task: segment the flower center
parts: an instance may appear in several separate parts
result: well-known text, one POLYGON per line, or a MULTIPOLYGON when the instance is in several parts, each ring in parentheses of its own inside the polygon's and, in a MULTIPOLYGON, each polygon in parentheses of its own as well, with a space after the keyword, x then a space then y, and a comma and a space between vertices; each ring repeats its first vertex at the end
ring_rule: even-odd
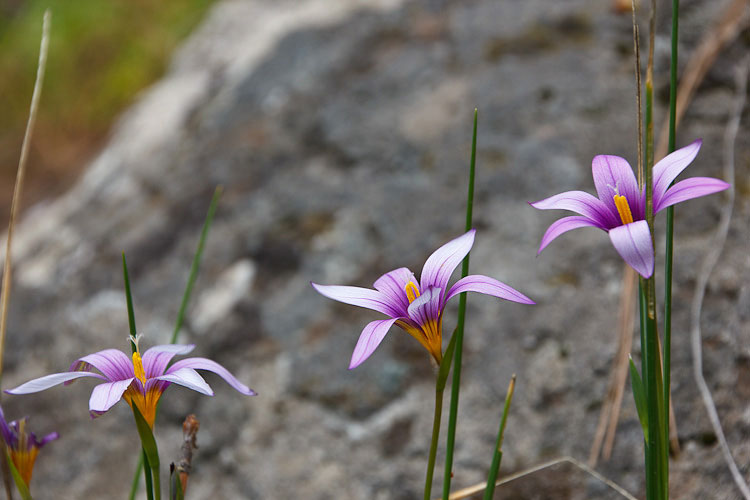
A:
POLYGON ((623 224, 629 224, 633 222, 632 214, 626 197, 615 193, 614 197, 614 201, 619 214, 621 220, 623 224))
POLYGON ((419 290, 415 283, 409 280, 405 287, 405 291, 410 304, 418 297, 420 296, 419 290))
POLYGON ((145 388, 146 382, 146 377, 141 356, 137 349, 136 352, 133 353, 132 358, 134 369, 134 373, 136 378, 141 381, 141 382, 145 388))

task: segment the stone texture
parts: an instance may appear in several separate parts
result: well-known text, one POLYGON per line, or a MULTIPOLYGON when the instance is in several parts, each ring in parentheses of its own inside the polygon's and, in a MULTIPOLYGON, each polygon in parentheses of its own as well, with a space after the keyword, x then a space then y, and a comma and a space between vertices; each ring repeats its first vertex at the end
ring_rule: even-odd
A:
MULTIPOLYGON (((138 325, 148 344, 168 341, 207 206, 216 184, 225 186, 181 340, 198 344, 196 355, 215 358, 261 394, 244 398, 213 377, 214 399, 173 387, 166 393, 156 430, 165 465, 178 456, 181 420, 191 411, 202 421, 190 494, 194 498, 406 499, 420 497, 431 423, 434 366, 417 342, 395 329, 372 358, 351 373, 346 367, 361 327, 378 315, 327 300, 314 292, 308 282, 369 286, 381 273, 403 265, 417 271, 433 249, 462 232, 472 109, 480 108, 475 246, 471 269, 504 280, 538 301, 534 309, 478 296, 470 297, 454 485, 460 487, 484 480, 506 385, 513 372, 519 377, 505 442, 504 474, 564 454, 587 457, 612 360, 622 265, 604 233, 584 229, 563 237, 536 258, 538 240, 557 214, 537 212, 525 203, 568 189, 593 190, 589 162, 596 153, 620 154, 634 162, 635 140, 630 17, 611 12, 608 1, 582 0, 353 2, 316 0, 271 2, 219 1, 204 23, 176 55, 170 73, 123 116, 108 145, 68 194, 34 207, 19 224, 15 249, 17 278, 11 305, 4 387, 65 368, 79 355, 109 347, 126 348, 127 318, 122 290, 120 252, 128 256, 138 325)), ((33 484, 40 498, 105 498, 123 495, 129 486, 138 446, 130 412, 122 403, 98 420, 88 420, 86 404, 92 385, 85 381, 32 396, 3 398, 6 415, 31 414, 38 434, 57 428, 64 437, 43 450, 33 484)), ((709 285, 702 322, 706 373, 735 456, 744 471, 750 461, 748 397, 750 322, 748 238, 750 137, 744 124, 736 145, 738 197, 727 247, 709 285)), ((737 498, 691 376, 688 315, 696 273, 717 221, 723 195, 687 203, 678 209, 673 362, 674 399, 684 453, 672 465, 674 498, 737 498)), ((721 143, 732 94, 731 70, 748 49, 742 38, 721 56, 684 120, 680 144, 702 136, 705 143, 690 175, 721 176, 721 143)), ((505 486, 502 498, 617 498, 597 482, 566 465, 505 486)), ((643 496, 642 439, 628 391, 614 454, 599 470, 634 493, 643 496)), ((685 1, 681 55, 693 49, 721 2, 685 1)), ((665 86, 666 19, 659 18, 657 88, 665 86)), ((447 315, 445 329, 452 332, 455 304, 447 315)), ((664 117, 663 101, 657 102, 657 121, 664 117)))

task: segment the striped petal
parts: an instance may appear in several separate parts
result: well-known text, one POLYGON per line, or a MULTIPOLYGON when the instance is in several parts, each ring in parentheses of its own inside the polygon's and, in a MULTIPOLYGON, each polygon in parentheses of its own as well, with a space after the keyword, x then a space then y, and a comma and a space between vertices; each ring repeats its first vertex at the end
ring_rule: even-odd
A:
POLYGON ((455 269, 469 252, 473 245, 476 231, 473 229, 463 235, 450 241, 439 248, 428 258, 423 267, 420 288, 423 294, 428 287, 434 287, 443 290, 447 290, 447 284, 452 274, 455 269))
POLYGON ((653 170, 653 200, 655 211, 657 206, 662 208, 666 207, 662 199, 666 194, 670 185, 676 178, 696 157, 702 145, 702 140, 698 139, 687 146, 672 152, 654 165, 653 170))
POLYGON ((644 278, 649 278, 653 274, 654 268, 654 254, 653 245, 648 225, 645 219, 628 224, 617 227, 609 231, 610 238, 615 248, 624 260, 644 278))
POLYGON ((113 382, 105 383, 97 385, 93 390, 89 402, 89 409, 90 415, 94 418, 106 412, 120 400, 123 394, 135 378, 130 379, 120 380, 113 382))
POLYGON ((376 290, 350 286, 330 285, 319 285, 315 283, 310 284, 321 294, 334 300, 348 304, 366 308, 377 311, 392 317, 396 317, 400 316, 399 308, 400 303, 394 302, 386 295, 376 290))
POLYGON ((393 319, 379 320, 368 323, 363 330, 356 345, 350 361, 349 368, 350 370, 355 368, 364 362, 376 349, 382 341, 389 330, 398 319, 394 318, 393 319))
POLYGON ((617 225, 619 219, 615 218, 617 211, 611 212, 610 208, 604 202, 590 194, 582 191, 567 191, 536 202, 530 203, 532 207, 543 210, 549 210, 556 209, 573 211, 591 220, 597 227, 608 228, 617 225))
POLYGON ((207 383, 193 368, 182 368, 161 376, 155 378, 157 380, 164 381, 183 386, 205 395, 212 396, 215 394, 207 383))
MULTIPOLYGON (((170 375, 184 368, 189 368, 197 370, 205 370, 210 371, 218 375, 222 378, 232 387, 239 392, 246 395, 256 395, 255 391, 243 384, 237 379, 224 367, 212 360, 205 358, 199 358, 189 358, 178 361, 168 368, 165 375, 170 375)), ((163 375, 160 379, 166 380, 163 375)))
POLYGON ((555 239, 559 236, 571 230, 582 227, 596 227, 600 229, 606 229, 595 221, 583 216, 568 216, 560 219, 551 224, 542 238, 537 254, 538 255, 555 239))
POLYGON ((606 205, 610 213, 615 216, 615 224, 609 228, 621 224, 617 209, 614 200, 614 195, 618 194, 625 197, 629 203, 634 220, 644 219, 641 193, 634 173, 628 162, 622 157, 610 155, 597 155, 592 161, 592 172, 598 196, 606 205))
POLYGON ((145 352, 142 357, 142 361, 145 373, 147 378, 152 378, 157 377, 163 374, 172 358, 177 355, 185 355, 191 352, 194 348, 194 344, 184 345, 171 344, 167 345, 161 345, 152 347, 145 352))
POLYGON ((66 372, 47 375, 27 382, 15 388, 4 391, 9 394, 28 394, 42 391, 59 384, 72 381, 79 378, 86 377, 94 377, 105 381, 105 377, 97 373, 85 372, 78 371, 76 372, 66 372))
POLYGON ((395 306, 398 304, 401 317, 405 316, 409 303, 405 290, 406 285, 410 282, 418 283, 415 276, 408 268, 403 267, 389 272, 380 277, 374 284, 374 288, 388 297, 389 301, 395 306))
POLYGON ((134 371, 132 361, 128 356, 121 351, 116 349, 106 349, 80 358, 71 364, 69 371, 89 371, 91 367, 97 368, 109 381, 124 380, 134 376, 134 371))
POLYGON ((423 329, 427 328, 431 321, 436 323, 439 318, 441 310, 440 305, 440 301, 441 289, 434 287, 429 287, 418 297, 411 303, 408 309, 408 316, 423 329))
POLYGON ((657 206, 655 198, 654 211, 657 212, 669 206, 688 200, 704 196, 725 190, 729 188, 729 184, 719 179, 703 177, 693 177, 681 181, 672 186, 659 201, 657 206))
POLYGON ((501 298, 510 301, 527 304, 535 304, 535 302, 513 288, 495 279, 482 275, 470 275, 461 279, 453 285, 446 297, 446 302, 455 295, 465 292, 477 292, 501 298))

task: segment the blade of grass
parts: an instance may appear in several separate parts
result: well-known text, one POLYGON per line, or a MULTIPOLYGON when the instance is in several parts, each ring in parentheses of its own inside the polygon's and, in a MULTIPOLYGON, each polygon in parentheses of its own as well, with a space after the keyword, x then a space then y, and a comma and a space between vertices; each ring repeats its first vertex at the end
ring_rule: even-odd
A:
MULTIPOLYGON (((199 267, 208 233, 213 221, 214 216, 218 203, 223 192, 223 186, 217 186, 214 192, 204 223, 199 240, 196 252, 193 259, 188 279, 176 320, 170 343, 176 343, 183 323, 184 317, 192 292, 193 286, 197 277, 199 267)), ((137 464, 133 479, 129 496, 129 500, 134 500, 140 483, 141 472, 144 466, 144 460, 142 454, 137 464)), ((129 280, 126 285, 129 291, 129 280)), ((158 414, 158 405, 157 407, 157 416, 158 414)))
POLYGON ((134 415, 138 432, 140 438, 145 459, 150 467, 145 468, 151 472, 153 483, 153 491, 155 500, 160 500, 160 475, 159 471, 160 463, 157 445, 152 431, 150 427, 143 417, 135 404, 133 404, 132 408, 134 415))
POLYGON ((504 432, 516 381, 516 376, 514 373, 509 384, 497 437, 491 465, 489 470, 486 489, 484 495, 484 500, 491 500, 494 495, 495 484, 502 457, 502 445, 504 432))
POLYGON ((202 230, 197 249, 192 262, 190 272, 177 317, 175 327, 170 342, 173 344, 177 342, 178 337, 183 321, 185 312, 191 296, 193 286, 197 277, 199 267, 208 233, 213 220, 218 203, 223 191, 223 186, 217 186, 214 192, 206 217, 202 230))
MULTIPOLYGON (((51 20, 51 12, 48 8, 43 15, 42 32, 36 78, 33 90, 28 120, 22 145, 12 199, 7 235, 0 307, 0 381, 2 380, 4 351, 7 324, 8 306, 11 292, 12 276, 12 241, 24 182, 29 149, 37 114, 45 72, 49 43, 49 35, 51 20)), ((7 460, 7 450, 4 441, 1 446, 6 452, 2 454, 2 469, 4 486, 8 500, 12 500, 11 469, 7 460)))
MULTIPOLYGON (((461 372, 463 339, 466 305, 466 293, 460 294, 456 334, 455 359, 451 392, 449 420, 447 432, 447 440, 443 487, 443 499, 447 500, 450 491, 457 419, 461 372)), ((475 108, 474 115, 468 193, 467 198, 466 221, 465 230, 469 231, 472 227, 473 205, 475 177, 478 112, 475 108)), ((468 276, 470 254, 467 254, 462 263, 462 278, 468 276)))

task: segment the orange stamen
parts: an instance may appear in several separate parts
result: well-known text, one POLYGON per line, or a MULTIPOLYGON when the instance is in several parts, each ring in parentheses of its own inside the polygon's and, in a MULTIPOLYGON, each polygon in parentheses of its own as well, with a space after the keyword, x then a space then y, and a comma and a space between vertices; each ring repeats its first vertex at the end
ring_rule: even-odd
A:
POLYGON ((418 287, 410 280, 405 287, 405 291, 410 304, 418 297, 421 296, 418 287))
POLYGON ((622 196, 618 194, 614 194, 614 201, 619 214, 621 220, 623 224, 628 224, 633 222, 632 214, 626 197, 622 196))

